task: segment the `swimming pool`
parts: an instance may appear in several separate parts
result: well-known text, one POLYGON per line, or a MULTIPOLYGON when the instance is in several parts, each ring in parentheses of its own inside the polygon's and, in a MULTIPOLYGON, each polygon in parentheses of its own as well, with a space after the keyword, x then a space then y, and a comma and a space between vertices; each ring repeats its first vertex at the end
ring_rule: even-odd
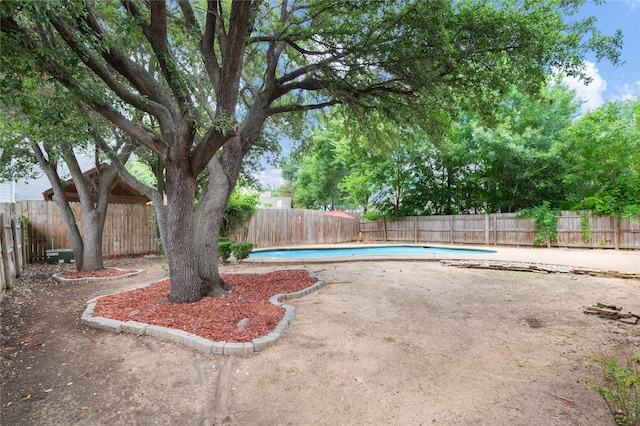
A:
POLYGON ((351 247, 329 248, 297 249, 271 249, 254 251, 250 254, 249 258, 268 258, 272 259, 281 258, 305 258, 337 256, 335 257, 346 256, 389 255, 453 255, 491 254, 496 252, 491 250, 447 248, 422 246, 377 246, 373 247, 351 247))

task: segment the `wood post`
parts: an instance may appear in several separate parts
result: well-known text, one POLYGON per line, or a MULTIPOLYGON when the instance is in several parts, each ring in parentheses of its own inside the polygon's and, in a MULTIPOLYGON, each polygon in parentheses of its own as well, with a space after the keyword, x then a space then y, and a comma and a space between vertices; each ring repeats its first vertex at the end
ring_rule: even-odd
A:
POLYGON ((2 265, 5 278, 5 283, 4 287, 8 290, 12 290, 13 287, 11 270, 9 262, 11 261, 11 256, 9 256, 8 244, 6 232, 5 227, 4 217, 4 213, 0 213, 0 250, 2 254, 2 265))
POLYGON ((490 215, 486 214, 484 216, 484 220, 485 240, 485 245, 489 245, 490 243, 490 225, 489 216, 490 215))
POLYGON ((22 270, 23 262, 21 258, 21 247, 20 242, 16 220, 13 216, 11 219, 11 230, 13 242, 13 254, 15 274, 19 278, 22 274, 22 270))
POLYGON ((449 218, 450 236, 450 244, 453 245, 454 237, 454 233, 453 216, 450 215, 449 218))

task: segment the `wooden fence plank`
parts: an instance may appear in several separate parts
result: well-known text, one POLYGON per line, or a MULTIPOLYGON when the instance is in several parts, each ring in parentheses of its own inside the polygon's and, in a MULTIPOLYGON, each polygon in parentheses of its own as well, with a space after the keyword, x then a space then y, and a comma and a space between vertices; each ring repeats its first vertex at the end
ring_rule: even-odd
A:
POLYGON ((13 256, 9 249, 10 248, 7 229, 4 212, 0 212, 0 251, 2 254, 3 283, 2 287, 7 290, 11 290, 13 286, 12 283, 13 279, 12 266, 12 260, 13 256))
MULTIPOLYGON (((5 263, 8 262, 7 256, 1 248, 1 243, 0 245, 0 302, 1 302, 6 292, 7 288, 7 279, 5 271, 5 263)), ((3 231, 3 227, 0 228, 0 233, 4 232, 3 231)))
POLYGON ((235 230, 231 233, 231 238, 236 241, 243 240, 251 242, 257 247, 267 247, 303 244, 320 244, 350 242, 358 240, 358 219, 341 218, 327 215, 320 211, 300 209, 261 209, 253 214, 247 226, 243 229, 235 230))
MULTIPOLYGON (((400 219, 395 221, 361 222, 359 230, 362 239, 369 241, 414 242, 449 244, 471 244, 533 246, 536 230, 535 222, 526 218, 517 218, 515 213, 497 213, 486 215, 425 216, 400 219)), ((593 215, 588 212, 584 216, 587 220, 591 238, 584 238, 582 226, 583 212, 561 212, 558 223, 558 241, 552 245, 560 247, 640 249, 640 220, 632 220, 624 219, 618 222, 611 217, 593 215)))
MULTIPOLYGON (((486 244, 529 246, 533 244, 536 227, 532 220, 516 218, 514 214, 467 215, 445 216, 417 216, 395 221, 360 222, 357 214, 355 220, 326 215, 322 212, 302 209, 264 209, 255 213, 246 226, 232 232, 232 239, 253 242, 256 247, 267 247, 306 244, 325 244, 358 241, 380 241, 455 244, 486 244)), ((4 223, 2 229, 7 235, 8 254, 1 254, 0 263, 8 265, 10 278, 19 273, 26 263, 45 259, 46 250, 54 248, 70 248, 70 242, 58 210, 51 201, 26 201, 7 207, 0 204, 0 211, 13 218, 19 212, 30 218, 26 224, 15 222, 16 230, 4 223), (23 226, 26 226, 27 240, 22 242, 23 226)), ((111 204, 108 209, 103 240, 103 256, 135 255, 161 252, 153 206, 111 204)), ((617 225, 611 217, 591 215, 580 212, 562 212, 558 224, 558 241, 554 246, 608 248, 640 249, 640 226, 638 220, 621 220, 617 225), (591 238, 583 238, 582 220, 588 221, 591 238)), ((72 203, 72 207, 82 233, 82 217, 79 203, 72 203)), ((7 280, 3 276, 0 285, 7 280)))
MULTIPOLYGON (((153 206, 133 204, 121 204, 111 203, 107 210, 102 244, 104 257, 156 253, 160 252, 157 229, 155 223, 153 206)), ((71 248, 71 243, 61 217, 59 210, 53 201, 24 201, 19 203, 22 209, 23 214, 29 218, 27 229, 28 239, 27 243, 28 261, 32 262, 45 260, 46 250, 71 248)), ((83 224, 81 207, 79 203, 70 203, 78 224, 81 234, 83 234, 83 224)))

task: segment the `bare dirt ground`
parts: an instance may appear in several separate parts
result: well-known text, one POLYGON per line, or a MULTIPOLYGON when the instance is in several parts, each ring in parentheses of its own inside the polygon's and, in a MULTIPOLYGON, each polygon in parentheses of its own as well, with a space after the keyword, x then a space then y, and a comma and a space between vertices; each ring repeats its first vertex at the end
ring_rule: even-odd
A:
MULTIPOLYGON (((64 268, 57 265, 31 265, 2 303, 2 332, 1 423, 15 425, 201 425, 224 424, 253 425, 362 425, 367 424, 440 425, 614 425, 604 401, 586 382, 600 382, 601 372, 592 355, 629 355, 640 350, 640 328, 583 314, 581 306, 597 302, 616 304, 637 312, 640 302, 640 281, 572 275, 462 269, 427 261, 330 263, 307 266, 326 281, 325 287, 305 297, 287 302, 296 306, 296 318, 276 345, 247 358, 204 354, 147 336, 118 335, 87 328, 78 321, 88 299, 163 278, 167 271, 162 260, 129 258, 107 262, 107 266, 146 269, 141 276, 111 282, 63 284, 52 281, 51 274, 64 268)), ((303 267, 246 265, 224 266, 224 272, 256 272, 303 267)))

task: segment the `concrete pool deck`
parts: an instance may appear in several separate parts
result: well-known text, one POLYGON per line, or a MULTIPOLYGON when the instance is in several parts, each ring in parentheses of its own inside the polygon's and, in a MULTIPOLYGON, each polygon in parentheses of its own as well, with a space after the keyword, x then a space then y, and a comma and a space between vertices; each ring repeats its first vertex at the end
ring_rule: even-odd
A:
MULTIPOLYGON (((588 249, 527 247, 485 246, 456 246, 424 243, 419 245, 454 249, 492 250, 496 253, 478 254, 455 254, 401 255, 363 255, 315 257, 281 258, 274 259, 258 256, 245 259, 242 263, 298 264, 329 263, 351 261, 406 260, 417 261, 437 261, 449 259, 460 260, 484 260, 538 263, 599 269, 636 274, 640 273, 640 250, 588 249)), ((273 247, 268 249, 304 249, 337 248, 380 246, 382 244, 334 244, 330 245, 316 245, 273 247)), ((253 255, 259 255, 260 250, 256 249, 253 255)), ((387 244, 391 245, 415 245, 413 244, 387 244)))

